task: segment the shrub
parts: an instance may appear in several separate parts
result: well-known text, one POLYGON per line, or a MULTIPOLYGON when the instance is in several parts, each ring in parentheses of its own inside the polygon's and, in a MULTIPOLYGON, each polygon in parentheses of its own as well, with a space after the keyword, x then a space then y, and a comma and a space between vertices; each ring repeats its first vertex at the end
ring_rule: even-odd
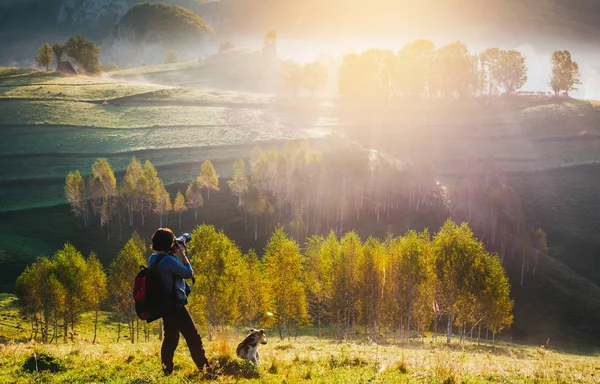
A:
POLYGON ((101 65, 102 71, 105 72, 109 72, 116 71, 120 69, 118 65, 113 61, 111 61, 109 62, 101 65))
POLYGON ((173 51, 168 51, 165 56, 165 64, 171 64, 179 62, 179 57, 177 53, 173 51))
POLYGON ((55 373, 64 370, 64 367, 59 359, 51 355, 43 353, 37 354, 34 353, 33 355, 26 359, 23 364, 22 369, 27 372, 36 372, 49 371, 55 373))
POLYGON ((252 362, 235 357, 227 356, 221 356, 211 359, 211 364, 217 373, 223 375, 235 376, 235 377, 248 379, 261 377, 260 376, 256 367, 252 362))
POLYGON ((224 52, 232 50, 236 48, 235 44, 229 41, 225 41, 227 42, 224 42, 219 45, 219 52, 224 52))

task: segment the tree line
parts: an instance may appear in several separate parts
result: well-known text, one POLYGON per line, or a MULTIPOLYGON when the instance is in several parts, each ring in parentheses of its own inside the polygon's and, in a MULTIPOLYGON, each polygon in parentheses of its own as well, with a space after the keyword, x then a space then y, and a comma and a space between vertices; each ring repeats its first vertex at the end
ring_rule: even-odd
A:
MULTIPOLYGON (((539 261, 547 252, 545 232, 527 226, 518 194, 507 182, 504 173, 489 159, 471 167, 464 178, 446 186, 439 183, 433 164, 425 159, 418 159, 411 163, 403 163, 378 153, 347 149, 324 152, 313 148, 306 140, 299 143, 288 142, 281 150, 255 148, 251 151, 248 168, 244 159, 237 158, 233 165, 233 177, 226 182, 230 193, 237 198, 237 205, 246 225, 253 227, 254 240, 258 239, 260 227, 267 238, 279 223, 299 242, 314 234, 326 234, 332 230, 340 238, 353 223, 370 220, 374 226, 386 224, 412 217, 433 216, 467 222, 487 248, 498 254, 502 263, 510 262, 521 267, 520 281, 522 285, 526 271, 535 275, 539 261)), ((174 197, 167 191, 155 168, 148 159, 143 164, 133 156, 119 185, 107 159, 98 159, 92 166, 91 174, 85 177, 78 171, 71 171, 66 177, 65 194, 74 214, 82 219, 85 226, 89 225, 90 215, 97 215, 110 240, 111 225, 115 220, 120 228, 125 220, 134 229, 143 227, 149 215, 157 216, 161 227, 169 214, 176 214, 180 227, 183 213, 192 209, 196 221, 200 209, 219 188, 219 177, 209 159, 201 164, 198 176, 174 197)))
MULTIPOLYGON (((362 99, 387 99, 391 97, 461 97, 505 94, 513 95, 527 83, 527 67, 525 57, 518 50, 504 50, 497 48, 490 48, 478 54, 471 54, 464 43, 458 41, 438 48, 430 41, 423 38, 405 45, 398 53, 388 50, 374 49, 358 54, 350 54, 345 56, 339 70, 339 92, 343 97, 362 99)), ((551 58, 552 74, 548 84, 557 96, 561 91, 567 93, 576 89, 576 85, 580 84, 579 65, 572 60, 570 51, 555 51, 551 58)))
MULTIPOLYGON (((483 244, 475 238, 467 224, 457 225, 449 219, 433 237, 426 229, 422 232, 410 231, 401 237, 380 239, 370 237, 364 243, 354 231, 339 237, 333 233, 310 236, 302 247, 279 226, 273 231, 261 258, 253 250, 245 254, 224 233, 204 224, 193 229, 188 251, 197 281, 190 297, 189 308, 196 321, 207 328, 211 339, 215 327, 242 325, 275 327, 282 338, 289 336, 291 328, 313 323, 320 329, 324 324, 335 328, 340 339, 355 338, 361 335, 377 340, 383 337, 424 338, 425 332, 443 330, 450 344, 452 332, 457 331, 461 341, 475 333, 479 339, 482 329, 496 334, 512 324, 512 305, 509 282, 497 256, 487 252, 483 244)), ((136 317, 131 293, 134 278, 145 261, 146 246, 135 233, 105 271, 93 253, 86 259, 72 245, 67 244, 51 258, 43 257, 28 267, 17 280, 17 290, 22 311, 31 319, 32 338, 36 338, 40 329, 42 342, 58 341, 60 328, 65 342, 69 331, 72 339, 81 314, 90 310, 95 313, 96 327, 99 309, 112 309, 121 323, 128 323, 131 343, 139 339, 139 323, 136 317)))
POLYGON ((53 62, 53 55, 56 60, 57 68, 63 60, 63 55, 69 58, 77 64, 79 72, 92 75, 97 74, 101 71, 101 66, 99 62, 99 58, 100 50, 93 41, 87 40, 83 37, 70 37, 65 44, 57 43, 51 46, 48 42, 44 44, 38 49, 38 53, 35 59, 36 63, 48 71, 53 62))

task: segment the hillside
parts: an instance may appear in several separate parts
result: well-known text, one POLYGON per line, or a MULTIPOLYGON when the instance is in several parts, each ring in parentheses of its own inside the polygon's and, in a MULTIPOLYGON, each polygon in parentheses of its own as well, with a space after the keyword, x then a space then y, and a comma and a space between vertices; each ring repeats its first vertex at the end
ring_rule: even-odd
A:
MULTIPOLYGON (((409 102, 358 106, 344 101, 297 99, 273 96, 273 88, 261 88, 260 55, 250 52, 236 51, 178 64, 143 67, 111 73, 112 78, 74 77, 28 70, 0 69, 0 147, 4 166, 0 172, 0 229, 8 235, 0 243, 5 255, 0 291, 12 291, 15 277, 35 256, 53 253, 69 240, 85 254, 94 250, 106 266, 132 233, 126 225, 115 229, 114 240, 107 243, 96 219, 88 230, 72 215, 63 197, 64 176, 75 168, 86 174, 97 157, 109 158, 119 182, 132 155, 152 161, 172 195, 197 176, 201 160, 211 159, 221 177, 221 189, 201 211, 197 222, 192 211, 183 215, 183 227, 188 230, 204 220, 224 229, 244 250, 264 248, 265 236, 255 241, 226 185, 235 157, 249 158, 252 147, 282 147, 286 141, 309 138, 314 147, 328 150, 344 147, 377 149, 404 161, 426 158, 434 164, 440 181, 451 186, 464 177, 471 163, 491 160, 506 171, 509 182, 520 193, 528 223, 548 231, 551 257, 536 278, 527 278, 523 287, 517 284, 519 273, 514 263, 510 268, 516 302, 515 323, 510 334, 516 340, 540 343, 550 336, 562 343, 600 338, 594 326, 600 317, 600 304, 592 298, 598 296, 598 275, 595 259, 597 244, 593 233, 597 191, 594 177, 600 163, 599 104, 571 99, 523 96, 484 107, 476 102, 444 102, 414 105, 409 102), (247 69, 240 83, 234 74, 242 68, 247 69)), ((444 218, 441 211, 424 214, 401 214, 376 223, 374 218, 348 219, 344 228, 355 228, 362 236, 400 234, 411 228, 437 230, 444 218)), ((159 220, 154 215, 140 232, 147 239, 159 220)))

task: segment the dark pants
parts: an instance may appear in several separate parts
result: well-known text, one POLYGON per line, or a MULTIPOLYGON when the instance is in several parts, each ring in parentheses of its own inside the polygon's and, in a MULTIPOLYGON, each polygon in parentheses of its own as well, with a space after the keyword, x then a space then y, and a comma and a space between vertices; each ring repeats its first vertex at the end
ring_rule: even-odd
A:
POLYGON ((163 316, 164 334, 164 338, 161 350, 161 359, 165 369, 171 371, 173 368, 173 357, 179 341, 179 334, 181 333, 185 339, 189 349, 192 358, 194 362, 200 370, 209 365, 203 347, 202 340, 188 311, 183 305, 175 308, 166 315, 163 316))

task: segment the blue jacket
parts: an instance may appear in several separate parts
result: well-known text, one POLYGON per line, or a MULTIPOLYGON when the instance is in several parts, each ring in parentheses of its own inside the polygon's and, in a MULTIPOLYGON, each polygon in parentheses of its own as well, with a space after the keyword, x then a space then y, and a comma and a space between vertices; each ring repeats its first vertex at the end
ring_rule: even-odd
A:
MULTIPOLYGON (((193 278, 193 271, 190 264, 183 264, 175 257, 171 255, 165 255, 158 265, 158 271, 162 281, 164 289, 170 295, 175 291, 176 304, 187 304, 187 294, 186 292, 187 286, 185 279, 193 278)), ((154 262, 161 253, 156 253, 151 255, 148 261, 148 266, 152 268, 154 262)))

